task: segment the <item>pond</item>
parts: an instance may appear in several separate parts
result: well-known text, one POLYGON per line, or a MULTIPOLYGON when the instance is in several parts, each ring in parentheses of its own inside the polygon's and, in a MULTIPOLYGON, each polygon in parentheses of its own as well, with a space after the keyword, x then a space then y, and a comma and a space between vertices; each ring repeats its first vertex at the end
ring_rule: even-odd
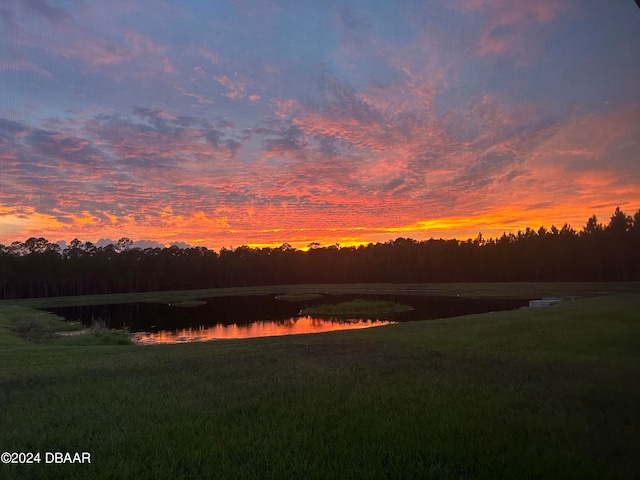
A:
POLYGON ((138 303, 52 308, 47 310, 71 320, 78 320, 89 327, 95 321, 101 321, 109 328, 128 328, 133 334, 134 341, 147 344, 160 343, 174 343, 312 333, 373 327, 398 322, 443 318, 474 313, 513 309, 528 305, 528 299, 475 299, 451 297, 396 295, 325 295, 320 298, 301 301, 285 301, 276 299, 273 295, 261 296, 237 296, 208 298, 204 304, 188 307, 156 303, 138 303), (322 304, 334 304, 356 299, 387 300, 411 306, 412 311, 355 318, 329 318, 301 314, 304 307, 322 304))

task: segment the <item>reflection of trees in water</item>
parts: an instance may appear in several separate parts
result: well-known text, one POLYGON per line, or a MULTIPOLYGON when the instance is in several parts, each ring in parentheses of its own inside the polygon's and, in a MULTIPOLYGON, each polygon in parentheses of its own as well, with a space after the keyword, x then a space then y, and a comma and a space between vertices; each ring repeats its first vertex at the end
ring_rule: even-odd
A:
POLYGON ((188 328, 171 331, 144 332, 133 335, 133 340, 138 343, 148 344, 159 343, 183 343, 188 342, 272 336, 317 333, 339 330, 358 329, 385 325, 393 322, 368 320, 354 321, 338 321, 307 317, 299 317, 281 320, 259 321, 249 324, 239 324, 204 326, 193 328, 188 328))

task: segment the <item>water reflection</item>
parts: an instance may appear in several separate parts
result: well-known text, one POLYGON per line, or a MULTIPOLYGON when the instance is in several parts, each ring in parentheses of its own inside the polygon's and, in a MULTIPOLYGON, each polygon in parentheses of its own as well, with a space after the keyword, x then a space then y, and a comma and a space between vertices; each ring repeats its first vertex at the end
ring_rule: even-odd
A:
POLYGON ((316 299, 296 301, 281 301, 272 295, 256 296, 215 297, 203 299, 206 303, 188 308, 173 305, 143 302, 127 304, 98 305, 52 308, 48 310, 70 320, 79 321, 90 327, 95 320, 101 320, 109 328, 126 328, 134 333, 134 339, 142 343, 174 343, 225 339, 312 333, 372 327, 390 323, 443 318, 474 313, 513 309, 528 305, 528 299, 475 299, 451 297, 355 294, 335 295, 328 294, 316 299), (308 306, 346 302, 355 299, 387 300, 412 306, 414 310, 391 315, 375 320, 365 318, 352 321, 297 316, 300 310, 308 306))
POLYGON ((302 316, 276 321, 258 321, 246 324, 217 324, 209 326, 203 326, 173 330, 163 330, 155 332, 138 332, 133 334, 133 340, 137 343, 144 344, 197 342, 221 339, 232 339, 318 333, 331 331, 367 328, 395 323, 390 321, 380 320, 351 320, 325 319, 302 316))

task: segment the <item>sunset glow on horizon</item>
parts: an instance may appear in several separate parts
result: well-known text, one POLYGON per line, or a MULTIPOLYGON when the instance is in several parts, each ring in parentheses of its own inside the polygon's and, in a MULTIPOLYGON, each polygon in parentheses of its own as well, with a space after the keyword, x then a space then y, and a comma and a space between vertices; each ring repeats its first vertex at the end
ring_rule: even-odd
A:
POLYGON ((290 245, 304 249, 311 243, 347 246, 388 241, 402 236, 413 239, 499 237, 502 233, 567 223, 579 230, 593 213, 605 224, 617 206, 631 216, 640 206, 640 11, 633 0, 614 2, 590 0, 502 0, 298 2, 285 0, 159 1, 5 0, 0 9, 0 245, 40 236, 52 241, 146 240, 147 244, 221 247, 290 245))

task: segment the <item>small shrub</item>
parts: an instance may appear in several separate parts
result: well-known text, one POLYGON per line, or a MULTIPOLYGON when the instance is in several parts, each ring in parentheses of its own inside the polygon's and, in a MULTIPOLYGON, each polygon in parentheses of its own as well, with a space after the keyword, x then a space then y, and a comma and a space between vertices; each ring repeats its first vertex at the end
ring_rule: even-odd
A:
POLYGON ((108 329, 104 320, 100 317, 96 318, 98 319, 92 319, 90 329, 92 333, 99 334, 104 332, 108 332, 108 329))
POLYGON ((48 340, 52 337, 52 322, 45 318, 29 317, 19 317, 13 321, 12 330, 18 334, 21 337, 29 341, 37 343, 42 343, 48 340))

